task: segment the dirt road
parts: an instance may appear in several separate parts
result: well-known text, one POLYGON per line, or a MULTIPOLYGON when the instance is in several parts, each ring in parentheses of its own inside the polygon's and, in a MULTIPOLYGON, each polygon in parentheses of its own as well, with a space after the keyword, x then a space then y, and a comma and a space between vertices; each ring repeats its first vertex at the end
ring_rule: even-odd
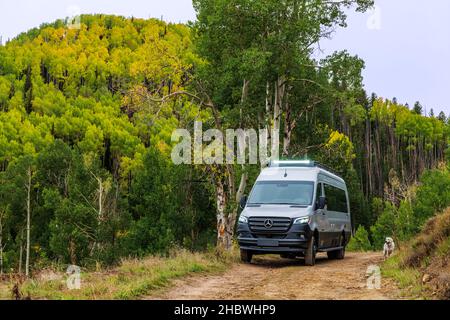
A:
POLYGON ((174 282, 174 286, 165 291, 153 296, 147 299, 185 299, 189 300, 216 299, 271 299, 278 300, 287 299, 296 300, 325 299, 354 300, 363 299, 375 300, 396 299, 398 292, 393 283, 385 278, 381 280, 381 289, 367 289, 367 281, 366 272, 368 266, 380 264, 382 259, 380 253, 347 253, 345 260, 336 261, 328 260, 325 255, 320 254, 317 258, 316 267, 305 267, 302 259, 296 260, 288 260, 273 256, 264 256, 256 257, 251 265, 237 264, 221 275, 212 275, 195 276, 174 282))

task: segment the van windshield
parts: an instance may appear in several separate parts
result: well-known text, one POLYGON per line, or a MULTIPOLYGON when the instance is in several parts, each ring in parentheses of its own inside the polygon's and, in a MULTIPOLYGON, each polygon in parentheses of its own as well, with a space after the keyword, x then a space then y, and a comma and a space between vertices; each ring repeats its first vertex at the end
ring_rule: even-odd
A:
POLYGON ((291 205, 301 205, 308 206, 312 204, 314 187, 314 182, 308 182, 304 181, 300 182, 296 181, 260 181, 255 184, 248 201, 249 204, 258 205, 270 204, 291 205))

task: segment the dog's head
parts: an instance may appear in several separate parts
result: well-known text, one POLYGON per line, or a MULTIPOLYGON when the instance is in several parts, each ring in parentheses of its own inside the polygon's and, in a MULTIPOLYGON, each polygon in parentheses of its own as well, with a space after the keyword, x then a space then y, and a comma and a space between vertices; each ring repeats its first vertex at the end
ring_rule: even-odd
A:
POLYGON ((392 244, 394 242, 392 238, 391 237, 387 237, 385 241, 386 244, 392 244))

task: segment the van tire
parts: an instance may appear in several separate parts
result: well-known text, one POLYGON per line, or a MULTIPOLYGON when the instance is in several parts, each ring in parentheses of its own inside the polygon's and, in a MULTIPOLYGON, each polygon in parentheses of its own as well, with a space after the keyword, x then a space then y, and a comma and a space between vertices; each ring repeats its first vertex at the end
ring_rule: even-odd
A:
POLYGON ((345 239, 343 236, 341 239, 341 247, 343 248, 337 251, 337 255, 336 259, 339 260, 343 260, 345 257, 346 246, 345 239))
POLYGON ((240 257, 242 262, 245 263, 251 263, 253 255, 254 254, 250 251, 242 249, 240 249, 240 257))
POLYGON ((315 265, 316 251, 316 243, 314 235, 313 237, 312 235, 308 242, 306 251, 305 252, 305 265, 308 266, 313 266, 315 265))

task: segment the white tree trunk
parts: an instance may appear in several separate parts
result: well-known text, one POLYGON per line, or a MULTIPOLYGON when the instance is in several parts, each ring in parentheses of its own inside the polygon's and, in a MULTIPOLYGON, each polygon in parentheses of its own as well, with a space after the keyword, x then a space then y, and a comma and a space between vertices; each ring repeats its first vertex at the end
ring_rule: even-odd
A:
POLYGON ((19 256, 19 265, 18 270, 19 268, 19 274, 22 274, 22 270, 23 254, 23 228, 21 231, 20 241, 19 256))
POLYGON ((243 83, 241 98, 240 115, 240 126, 242 129, 243 113, 243 106, 247 97, 248 93, 249 87, 250 82, 244 78, 243 83))
POLYGON ((278 131, 280 130, 281 119, 283 108, 282 108, 284 100, 285 100, 285 77, 283 76, 278 78, 278 80, 276 84, 276 96, 274 112, 274 129, 278 131))
POLYGON ((276 83, 275 82, 274 93, 274 99, 273 116, 273 120, 272 129, 275 130, 279 129, 280 125, 280 113, 281 107, 279 103, 279 96, 280 92, 279 81, 278 79, 276 83))
POLYGON ((283 145, 283 151, 282 153, 285 158, 289 155, 289 150, 293 128, 292 116, 291 111, 292 111, 290 105, 288 101, 286 101, 285 108, 285 119, 284 124, 283 145))
POLYGON ((216 184, 216 207, 217 229, 217 247, 224 250, 228 250, 231 246, 231 238, 229 232, 228 217, 226 211, 226 205, 227 201, 226 192, 222 181, 218 181, 216 184))
MULTIPOLYGON (((218 179, 216 183, 217 229, 217 244, 219 248, 226 250, 230 250, 232 246, 232 242, 237 215, 237 210, 238 206, 235 204, 233 210, 227 210, 228 199, 234 199, 237 205, 239 203, 247 185, 248 175, 245 165, 242 165, 242 174, 237 192, 235 189, 234 170, 231 166, 225 168, 225 172, 228 177, 228 193, 225 189, 225 185, 222 180, 221 176, 217 177, 218 179)), ((243 83, 240 110, 240 126, 242 129, 242 109, 248 95, 249 86, 250 82, 244 79, 243 83)))
POLYGON ((31 189, 32 171, 30 166, 27 171, 27 178, 28 178, 26 186, 27 194, 27 216, 26 237, 26 258, 25 269, 25 273, 27 277, 29 276, 30 258, 30 237, 31 215, 31 189))
POLYGON ((0 275, 3 275, 3 217, 4 213, 2 211, 0 214, 0 275))
POLYGON ((248 174, 246 170, 245 171, 245 166, 242 166, 243 171, 238 189, 236 193, 236 202, 239 203, 240 201, 240 200, 244 194, 247 184, 248 178, 248 174))
MULTIPOLYGON (((242 173, 240 183, 237 191, 235 199, 236 203, 239 203, 241 198, 243 195, 247 184, 248 176, 247 170, 245 165, 242 165, 242 173)), ((242 108, 248 96, 249 86, 250 82, 244 79, 242 91, 241 102, 240 126, 242 129, 242 108)), ((234 215, 234 220, 235 222, 237 212, 234 215)), ((231 183, 234 183, 234 179, 231 179, 231 183)), ((233 224, 233 229, 234 227, 234 222, 233 224)), ((266 107, 267 109, 267 104, 266 107)))
MULTIPOLYGON (((285 76, 279 77, 275 84, 274 104, 273 121, 273 135, 279 135, 281 124, 282 109, 282 105, 284 100, 285 90, 285 76)), ((271 138, 271 158, 278 157, 278 150, 279 136, 271 138)))
POLYGON ((102 178, 97 178, 98 184, 98 194, 99 192, 98 201, 98 223, 100 224, 103 218, 103 195, 104 191, 103 182, 101 179, 102 178))
POLYGON ((266 84, 266 100, 265 102, 266 106, 265 110, 266 114, 265 113, 266 129, 266 137, 265 142, 266 142, 265 146, 263 146, 261 140, 260 143, 260 148, 264 147, 266 151, 265 157, 264 162, 261 158, 261 169, 265 167, 267 164, 268 158, 271 157, 272 145, 272 137, 273 121, 272 112, 273 100, 272 102, 273 97, 271 93, 271 85, 268 81, 266 84))

